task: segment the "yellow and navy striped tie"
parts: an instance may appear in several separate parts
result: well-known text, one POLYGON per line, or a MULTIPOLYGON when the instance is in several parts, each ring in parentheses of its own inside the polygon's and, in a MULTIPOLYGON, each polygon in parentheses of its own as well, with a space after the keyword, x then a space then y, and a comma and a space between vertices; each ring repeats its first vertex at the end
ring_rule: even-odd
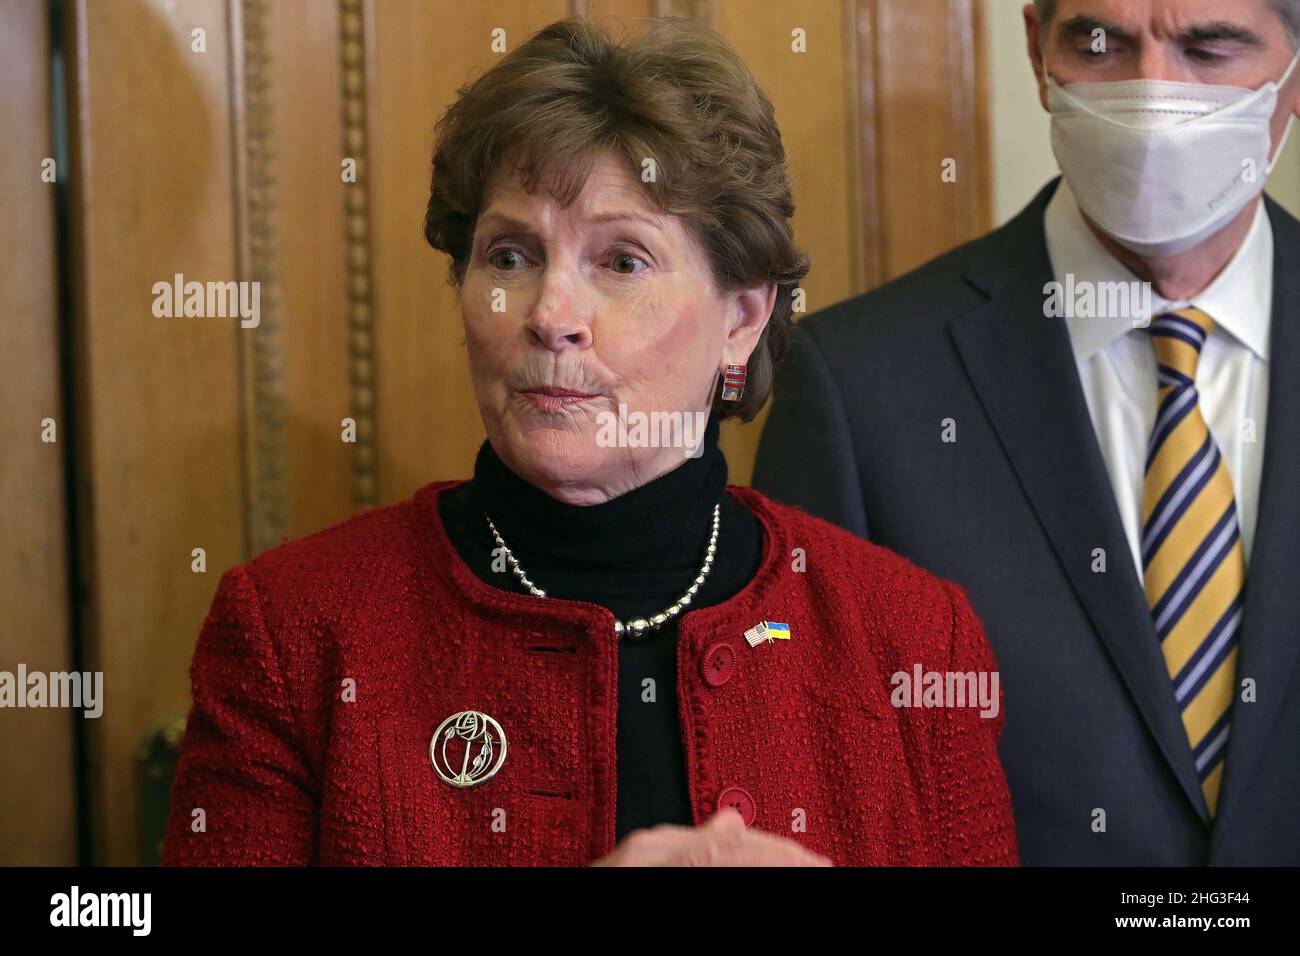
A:
POLYGON ((1246 566, 1232 484, 1226 465, 1201 413, 1195 379, 1197 362, 1214 321, 1202 311, 1191 308, 1153 318, 1149 328, 1158 364, 1159 409, 1148 448, 1145 474, 1142 549, 1145 591, 1210 815, 1215 813, 1224 768, 1235 683, 1238 637, 1243 612, 1246 566))

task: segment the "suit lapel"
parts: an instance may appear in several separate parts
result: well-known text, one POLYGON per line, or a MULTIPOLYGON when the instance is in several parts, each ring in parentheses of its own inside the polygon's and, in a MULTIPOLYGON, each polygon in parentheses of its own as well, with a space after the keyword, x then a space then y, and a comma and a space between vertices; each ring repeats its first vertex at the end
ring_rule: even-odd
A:
POLYGON ((1253 703, 1234 702, 1219 821, 1233 812, 1257 767, 1300 659, 1300 628, 1294 606, 1294 593, 1300 574, 1300 377, 1300 330, 1295 321, 1300 297, 1300 283, 1295 275, 1294 251, 1300 244, 1300 224, 1269 200, 1268 210, 1274 236, 1273 300, 1271 317, 1268 408, 1256 535, 1248 561, 1245 608, 1238 663, 1238 680, 1249 677, 1255 681, 1257 696, 1253 703))
POLYGON ((1071 585, 1164 756, 1197 812, 1208 822, 1208 813, 1144 595, 1129 557, 1129 548, 1086 404, 1064 320, 1044 317, 1044 285, 1052 280, 1043 231, 1043 212, 1053 187, 1048 187, 1007 229, 998 260, 968 274, 969 281, 989 297, 984 304, 954 320, 949 328, 974 388, 1071 585), (1093 552, 1105 548, 1107 573, 1093 573, 1093 552))

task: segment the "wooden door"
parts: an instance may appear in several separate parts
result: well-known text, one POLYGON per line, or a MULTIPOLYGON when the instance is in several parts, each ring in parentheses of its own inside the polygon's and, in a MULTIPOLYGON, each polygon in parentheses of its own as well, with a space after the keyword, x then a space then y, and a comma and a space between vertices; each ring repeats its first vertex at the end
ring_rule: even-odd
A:
MULTIPOLYGON (((0 305, 4 333, 0 348, 0 671, 17 677, 19 670, 44 673, 71 671, 74 666, 69 581, 68 532, 64 483, 73 434, 63 401, 57 280, 56 193, 67 172, 59 169, 52 122, 51 57, 48 10, 40 0, 0 0, 0 126, 8 140, 0 155, 0 305)), ((66 709, 0 709, 0 865, 67 865, 77 863, 76 777, 74 764, 79 717, 66 709)))

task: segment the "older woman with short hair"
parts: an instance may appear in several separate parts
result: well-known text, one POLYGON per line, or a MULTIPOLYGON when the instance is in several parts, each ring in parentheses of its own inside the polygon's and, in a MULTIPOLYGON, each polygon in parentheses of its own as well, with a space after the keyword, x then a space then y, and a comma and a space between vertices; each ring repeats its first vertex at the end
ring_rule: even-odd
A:
POLYGON ((408 499, 267 552, 224 574, 191 666, 194 700, 174 789, 164 863, 568 865, 587 864, 1010 864, 1018 861, 1009 798, 995 749, 1003 720, 994 659, 963 593, 893 554, 727 480, 717 426, 727 416, 749 421, 763 405, 790 327, 792 295, 809 265, 792 240, 790 179, 773 109, 742 60, 713 32, 685 21, 658 21, 621 46, 585 20, 564 20, 545 28, 466 88, 439 123, 425 228, 430 244, 450 256, 477 402, 486 432, 470 481, 433 482, 408 499), (994 677, 989 705, 915 706, 898 681, 917 672, 994 677))

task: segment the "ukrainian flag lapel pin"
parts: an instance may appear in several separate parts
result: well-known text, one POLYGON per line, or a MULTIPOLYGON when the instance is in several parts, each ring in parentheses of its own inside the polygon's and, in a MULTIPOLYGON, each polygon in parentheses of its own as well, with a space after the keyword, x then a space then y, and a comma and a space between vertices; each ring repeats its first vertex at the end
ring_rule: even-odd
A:
POLYGON ((769 621, 762 621, 745 632, 745 638, 751 647, 755 647, 762 643, 771 643, 775 640, 790 640, 792 635, 789 624, 769 621))

